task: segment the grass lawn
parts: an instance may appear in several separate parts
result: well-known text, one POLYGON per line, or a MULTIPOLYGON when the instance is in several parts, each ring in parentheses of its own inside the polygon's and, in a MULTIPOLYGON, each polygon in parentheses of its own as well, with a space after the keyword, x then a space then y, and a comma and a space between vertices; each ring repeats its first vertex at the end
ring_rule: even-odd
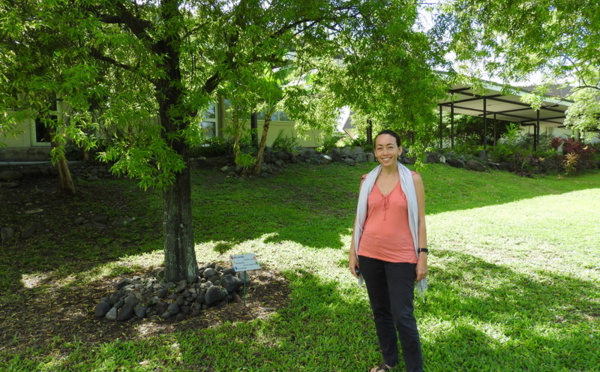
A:
MULTIPOLYGON (((196 249, 199 262, 227 261, 229 254, 256 253, 262 265, 282 271, 291 288, 290 303, 272 315, 246 322, 224 321, 220 326, 142 335, 144 329, 158 325, 145 322, 110 341, 95 342, 87 339, 50 336, 34 349, 19 334, 5 334, 0 345, 0 370, 15 371, 365 371, 381 361, 365 288, 359 287, 347 268, 347 256, 360 176, 372 168, 367 163, 352 168, 338 163, 326 166, 300 164, 289 166, 284 174, 270 178, 234 179, 212 170, 193 171, 193 193, 196 249)), ((524 178, 505 172, 477 173, 441 165, 429 165, 421 171, 426 186, 428 234, 430 245, 430 287, 425 298, 416 300, 416 314, 422 338, 426 371, 600 371, 600 175, 598 171, 560 179, 556 176, 524 178)), ((108 186, 126 192, 127 201, 118 206, 86 205, 87 209, 108 213, 127 213, 138 217, 128 229, 93 239, 77 228, 64 232, 58 240, 46 241, 43 246, 35 241, 22 246, 3 247, 0 265, 0 329, 10 304, 46 294, 50 285, 65 288, 84 288, 148 266, 158 266, 162 260, 160 193, 139 191, 128 181, 102 181, 108 186), (26 292, 22 287, 27 279, 52 276, 52 283, 43 282, 26 292), (48 244, 55 246, 48 254, 48 244)), ((93 307, 81 319, 93 318, 93 307)))

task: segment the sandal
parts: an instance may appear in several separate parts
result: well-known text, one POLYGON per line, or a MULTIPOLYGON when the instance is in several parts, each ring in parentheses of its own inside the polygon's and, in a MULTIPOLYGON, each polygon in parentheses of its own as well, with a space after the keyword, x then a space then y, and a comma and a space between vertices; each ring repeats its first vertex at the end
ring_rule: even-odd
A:
POLYGON ((393 367, 391 367, 384 363, 383 363, 376 367, 377 368, 373 371, 376 372, 384 372, 391 371, 393 367))

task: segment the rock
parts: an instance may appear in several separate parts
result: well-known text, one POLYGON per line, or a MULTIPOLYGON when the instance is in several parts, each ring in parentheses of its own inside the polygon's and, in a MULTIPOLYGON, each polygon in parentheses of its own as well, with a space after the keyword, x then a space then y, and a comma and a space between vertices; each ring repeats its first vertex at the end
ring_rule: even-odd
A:
POLYGON ((465 164, 462 160, 456 159, 448 159, 447 158, 446 163, 453 167, 460 168, 465 168, 465 164))
POLYGON ((175 303, 172 303, 168 305, 167 310, 170 313, 174 315, 179 313, 180 311, 180 306, 175 303))
POLYGON ((182 293, 186 288, 187 284, 186 280, 181 280, 183 281, 180 281, 175 289, 175 293, 182 293))
POLYGON ((131 284, 131 280, 127 278, 120 281, 120 282, 115 285, 116 289, 119 290, 128 285, 131 284))
POLYGON ((0 187, 7 188, 15 188, 19 187, 20 183, 18 182, 0 182, 0 187))
POLYGON ((125 304, 123 307, 118 310, 117 315, 117 321, 126 321, 132 318, 134 314, 134 309, 135 305, 131 304, 125 304))
POLYGON ((95 310, 95 317, 100 318, 105 317, 107 314, 111 309, 111 305, 106 302, 101 302, 97 304, 95 310))
POLYGON ((407 157, 403 156, 400 158, 400 162, 403 164, 412 165, 416 163, 416 157, 407 157))
POLYGON ((173 315, 168 311, 166 311, 160 315, 161 318, 166 319, 170 318, 173 315))
POLYGON ((13 239, 15 235, 15 230, 12 228, 8 227, 4 227, 0 229, 0 238, 2 243, 7 243, 13 240, 13 239))
POLYGON ((145 317, 148 307, 142 304, 137 304, 134 308, 134 312, 137 317, 140 318, 140 319, 145 317))
POLYGON ((196 303, 200 304, 204 304, 205 300, 205 298, 207 290, 201 290, 196 299, 196 303))
POLYGON ((222 277, 221 282, 221 286, 226 289, 229 293, 231 293, 235 291, 241 287, 244 283, 241 279, 235 276, 230 275, 226 275, 222 277))
POLYGON ((136 298, 135 294, 130 294, 129 296, 125 298, 125 304, 129 305, 133 305, 134 306, 136 305, 141 301, 137 298, 136 298))
POLYGON ((364 153, 364 149, 362 147, 358 146, 352 149, 351 148, 350 154, 357 155, 362 154, 364 153))
POLYGON ((154 307, 155 311, 159 314, 162 314, 168 310, 168 304, 165 302, 161 301, 154 305, 154 307))
POLYGON ((330 155, 333 161, 338 162, 342 161, 342 155, 340 149, 336 147, 331 150, 330 155))
POLYGON ((222 271, 222 273, 224 276, 227 275, 235 275, 236 273, 234 268, 227 268, 222 271))
POLYGON ((474 160, 469 160, 465 163, 465 167, 468 169, 475 171, 482 172, 486 170, 485 166, 479 162, 474 160))
POLYGON ((121 299, 117 301, 114 305, 115 308, 120 309, 125 303, 126 302, 122 299, 121 299))
POLYGON ((425 160, 425 163, 439 163, 441 162, 441 158, 444 156, 438 153, 432 152, 430 153, 428 153, 425 160))
POLYGON ((514 167, 513 166, 511 163, 506 162, 502 162, 498 164, 498 170, 505 171, 512 171, 514 167))
POLYGON ((284 151, 277 151, 279 152, 275 153, 275 158, 278 160, 284 161, 284 162, 289 160, 290 158, 290 154, 284 151))
POLYGON ((226 289, 217 286, 213 286, 208 289, 205 296, 205 304, 207 305, 211 305, 220 301, 227 297, 228 293, 226 289))
POLYGON ((34 234, 36 230, 36 225, 34 224, 30 224, 25 228, 21 234, 21 238, 22 240, 26 240, 32 237, 34 234))
POLYGON ((345 158, 344 157, 343 162, 346 164, 350 166, 354 166, 356 165, 356 161, 354 159, 350 158, 345 158))
POLYGON ((112 307, 105 316, 106 319, 111 320, 116 320, 117 318, 117 313, 118 309, 116 307, 112 307))
POLYGON ((168 294, 168 290, 166 288, 162 288, 158 290, 157 295, 158 298, 165 298, 168 294))
POLYGON ((12 170, 8 170, 0 172, 0 181, 14 181, 19 180, 23 178, 23 174, 21 172, 12 170))
POLYGON ((212 268, 209 268, 204 271, 203 276, 206 280, 213 282, 220 278, 220 276, 221 274, 216 270, 212 268))

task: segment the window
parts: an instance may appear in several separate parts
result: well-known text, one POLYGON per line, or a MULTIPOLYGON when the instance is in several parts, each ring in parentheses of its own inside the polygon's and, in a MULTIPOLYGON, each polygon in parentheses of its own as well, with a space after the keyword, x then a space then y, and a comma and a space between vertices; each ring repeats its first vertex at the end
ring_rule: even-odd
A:
POLYGON ((204 113, 202 117, 202 121, 200 124, 201 130, 202 128, 202 133, 205 138, 212 138, 217 136, 217 104, 212 104, 204 113))
POLYGON ((54 122, 58 120, 57 111, 57 101, 53 99, 50 103, 50 115, 47 115, 45 118, 39 115, 36 118, 32 126, 33 126, 31 136, 34 144, 41 145, 45 145, 50 144, 52 140, 48 126, 50 122, 54 122))

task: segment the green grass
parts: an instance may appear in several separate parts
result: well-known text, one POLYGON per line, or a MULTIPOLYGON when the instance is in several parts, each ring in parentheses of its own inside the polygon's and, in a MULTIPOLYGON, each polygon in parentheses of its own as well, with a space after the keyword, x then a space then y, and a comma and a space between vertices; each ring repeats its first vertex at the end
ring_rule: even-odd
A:
MULTIPOLYGON (((430 165, 421 171, 426 186, 428 232, 430 244, 430 288, 425 298, 417 300, 416 309, 427 371, 598 371, 600 363, 600 171, 561 179, 556 177, 522 178, 506 172, 476 173, 440 165, 430 165)), ((362 371, 381 362, 365 289, 357 286, 347 269, 347 255, 359 181, 371 166, 365 164, 355 167, 336 164, 327 166, 293 165, 277 178, 230 179, 215 171, 194 171, 193 192, 196 249, 199 262, 226 260, 231 253, 257 253, 260 263, 281 269, 289 280, 292 289, 290 305, 268 318, 245 323, 228 323, 216 328, 189 330, 142 338, 131 336, 101 344, 69 339, 49 339, 41 349, 21 349, 15 354, 10 345, 0 345, 0 370, 17 371, 113 371, 117 370, 148 371, 362 371)), ((53 279, 74 285, 71 277, 82 279, 84 285, 142 266, 155 265, 162 260, 161 237, 150 233, 140 246, 130 244, 134 238, 123 233, 95 248, 91 242, 84 253, 70 252, 71 261, 84 255, 85 270, 69 261, 46 261, 29 251, 28 257, 13 255, 14 269, 2 264, 2 274, 12 278, 33 272, 31 262, 42 264, 39 274, 52 270, 53 279), (92 257, 102 257, 95 264, 92 257), (104 249, 114 253, 98 253, 104 249)), ((134 233, 160 226, 160 193, 133 193, 132 209, 143 216, 134 233)), ((62 243, 75 247, 80 237, 75 234, 62 243)), ((120 180, 119 187, 131 187, 120 180)), ((18 293, 8 296, 18 301, 18 293)))

